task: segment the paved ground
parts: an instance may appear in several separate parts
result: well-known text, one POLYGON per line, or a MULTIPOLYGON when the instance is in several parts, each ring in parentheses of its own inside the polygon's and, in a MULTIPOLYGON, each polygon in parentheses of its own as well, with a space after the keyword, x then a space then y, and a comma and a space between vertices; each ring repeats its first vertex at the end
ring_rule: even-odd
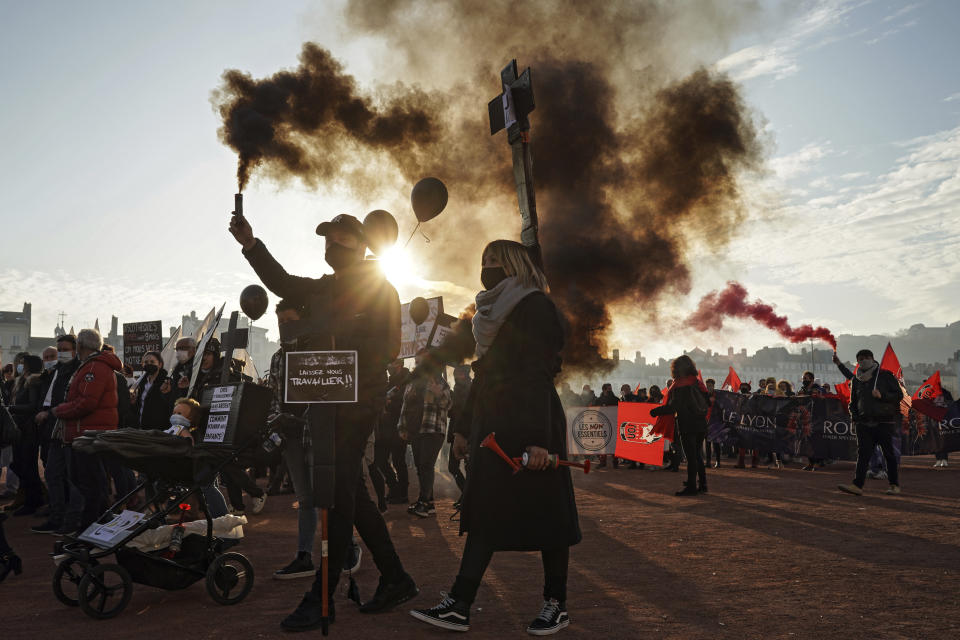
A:
MULTIPOLYGON (((851 479, 852 463, 839 463, 823 471, 732 469, 730 464, 710 473, 710 495, 691 499, 674 497, 683 474, 609 469, 575 477, 584 541, 572 550, 569 603, 572 625, 559 637, 624 638, 953 638, 960 637, 960 543, 957 526, 960 503, 960 463, 945 470, 933 469, 931 457, 905 458, 902 496, 886 497, 882 481, 868 481, 866 497, 839 495, 835 484, 851 479)), ((26 533, 33 518, 16 518, 5 523, 9 538, 25 563, 24 574, 0 584, 2 638, 156 638, 174 635, 207 638, 280 637, 279 620, 296 605, 309 581, 273 581, 271 572, 291 559, 295 544, 295 514, 292 496, 271 497, 263 514, 252 518, 240 550, 252 560, 258 577, 250 598, 236 607, 222 607, 212 602, 200 583, 177 593, 136 585, 130 605, 118 618, 97 622, 55 600, 50 590, 52 537, 26 533)), ((438 502, 438 518, 423 520, 407 515, 402 507, 392 507, 386 518, 402 558, 423 590, 413 605, 425 607, 436 603, 455 575, 463 541, 450 519, 451 483, 443 477, 445 499, 438 502)), ((541 578, 538 556, 510 552, 495 557, 472 613, 472 638, 527 637, 523 629, 539 609, 541 578)), ((451 633, 424 627, 401 610, 377 616, 363 616, 341 597, 331 637, 441 638, 451 633)), ((366 553, 358 577, 364 598, 371 596, 378 576, 366 553)))

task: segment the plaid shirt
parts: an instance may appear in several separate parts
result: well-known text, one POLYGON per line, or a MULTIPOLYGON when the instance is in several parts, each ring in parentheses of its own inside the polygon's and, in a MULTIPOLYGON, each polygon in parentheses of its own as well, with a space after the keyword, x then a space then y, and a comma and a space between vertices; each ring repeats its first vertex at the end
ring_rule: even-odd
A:
POLYGON ((282 413, 284 411, 283 392, 283 382, 285 374, 285 364, 284 351, 281 349, 274 353, 271 359, 269 371, 269 386, 273 393, 270 408, 270 414, 282 413))
POLYGON ((451 405, 451 394, 449 386, 443 378, 438 376, 435 380, 442 386, 442 393, 437 397, 425 386, 418 388, 417 382, 410 383, 406 388, 398 427, 400 432, 415 433, 436 433, 445 434, 447 425, 448 411, 451 405), (418 429, 413 425, 408 425, 407 421, 410 414, 411 404, 417 402, 422 397, 423 406, 421 422, 418 429))

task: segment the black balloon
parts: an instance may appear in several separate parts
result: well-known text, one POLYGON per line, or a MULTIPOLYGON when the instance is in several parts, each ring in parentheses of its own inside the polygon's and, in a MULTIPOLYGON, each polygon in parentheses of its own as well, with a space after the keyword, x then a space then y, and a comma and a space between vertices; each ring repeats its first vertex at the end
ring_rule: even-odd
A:
POLYGON ((411 193, 411 203, 415 214, 419 222, 425 222, 439 215, 445 207, 448 201, 448 192, 443 182, 436 178, 429 177, 421 180, 415 185, 411 193))
POLYGON ((384 210, 375 210, 366 215, 363 221, 364 233, 370 250, 376 255, 380 255, 396 243, 398 236, 398 225, 396 219, 388 212, 384 210))
POLYGON ((409 310, 411 318, 415 324, 420 325, 426 320, 430 312, 429 306, 426 300, 422 297, 415 297, 410 303, 409 310))
POLYGON ((267 292, 260 285, 252 284, 243 289, 240 296, 240 305, 242 312, 252 320, 256 320, 263 316, 266 311, 268 304, 267 292))

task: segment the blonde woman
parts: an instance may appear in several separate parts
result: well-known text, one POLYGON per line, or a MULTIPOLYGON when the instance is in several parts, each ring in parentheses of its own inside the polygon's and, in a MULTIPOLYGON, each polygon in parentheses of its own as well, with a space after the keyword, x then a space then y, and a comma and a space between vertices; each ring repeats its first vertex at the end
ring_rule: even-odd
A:
POLYGON ((541 551, 544 569, 544 602, 539 614, 526 629, 532 635, 550 635, 569 625, 566 607, 566 585, 570 546, 579 543, 581 535, 569 468, 549 468, 549 453, 566 458, 566 420, 553 380, 560 371, 563 334, 560 317, 548 294, 547 280, 520 243, 499 239, 489 244, 483 252, 481 278, 485 290, 476 295, 477 311, 472 323, 479 358, 473 365, 475 376, 465 408, 456 424, 453 447, 454 456, 462 457, 469 452, 469 471, 463 495, 460 532, 467 534, 460 570, 448 595, 435 608, 411 611, 415 618, 444 629, 468 631, 470 608, 494 551, 541 551), (505 461, 479 443, 493 431, 501 448, 512 458, 528 454, 527 468, 516 475, 505 461))

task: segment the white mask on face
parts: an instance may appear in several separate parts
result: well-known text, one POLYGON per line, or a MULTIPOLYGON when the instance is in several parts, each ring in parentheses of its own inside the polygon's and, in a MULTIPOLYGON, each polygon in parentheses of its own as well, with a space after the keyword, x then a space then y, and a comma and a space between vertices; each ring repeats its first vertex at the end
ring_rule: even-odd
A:
POLYGON ((44 361, 43 364, 45 370, 49 370, 51 369, 58 364, 57 361, 44 361))
POLYGON ((182 364, 186 363, 189 359, 189 350, 179 349, 176 352, 176 358, 178 363, 182 364))
POLYGON ((76 354, 72 351, 59 351, 58 354, 58 362, 65 364, 71 362, 74 358, 76 354))

